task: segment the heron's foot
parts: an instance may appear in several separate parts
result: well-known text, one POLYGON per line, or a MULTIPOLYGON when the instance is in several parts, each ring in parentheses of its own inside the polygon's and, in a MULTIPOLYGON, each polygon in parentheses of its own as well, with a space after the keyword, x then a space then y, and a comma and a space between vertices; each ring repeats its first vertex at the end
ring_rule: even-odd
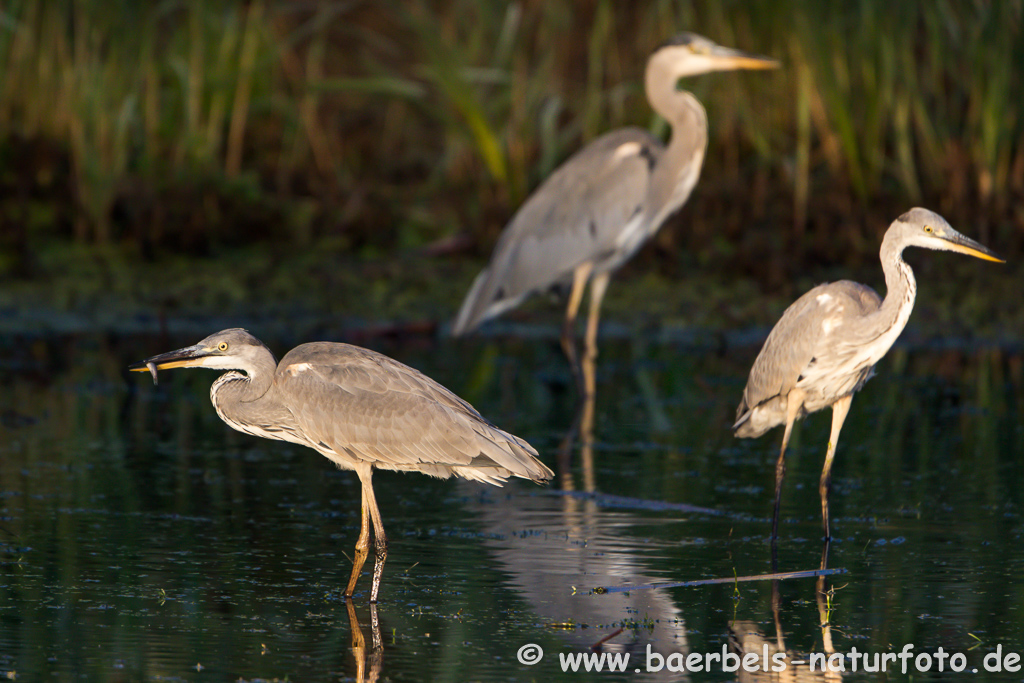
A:
POLYGON ((353 566, 349 581, 343 595, 347 598, 351 598, 354 593, 356 583, 363 567, 368 554, 368 547, 360 547, 357 545, 355 549, 355 556, 353 562, 353 566))

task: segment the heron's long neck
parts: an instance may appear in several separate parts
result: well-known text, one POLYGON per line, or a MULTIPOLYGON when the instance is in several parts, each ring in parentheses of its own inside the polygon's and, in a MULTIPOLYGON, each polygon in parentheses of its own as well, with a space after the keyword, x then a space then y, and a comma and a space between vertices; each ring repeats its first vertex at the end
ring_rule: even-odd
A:
POLYGON ((660 208, 660 216, 654 220, 657 225, 685 202, 698 180, 708 141, 708 124, 705 110, 695 96, 684 90, 677 90, 675 80, 654 69, 649 69, 645 81, 647 97, 653 109, 670 124, 672 131, 671 138, 655 169, 651 184, 652 192, 657 196, 651 197, 650 205, 660 208))
POLYGON ((244 372, 230 371, 222 375, 213 383, 210 393, 211 401, 221 419, 238 431, 250 432, 242 426, 252 424, 255 420, 253 414, 253 403, 266 396, 273 384, 276 361, 268 350, 257 366, 246 368, 244 372))
POLYGON ((893 238, 891 233, 887 233, 883 240, 880 255, 886 282, 886 295, 877 314, 882 332, 880 336, 887 338, 888 343, 885 347, 886 352, 904 328, 911 314, 916 296, 916 282, 912 269, 902 258, 903 245, 893 238))

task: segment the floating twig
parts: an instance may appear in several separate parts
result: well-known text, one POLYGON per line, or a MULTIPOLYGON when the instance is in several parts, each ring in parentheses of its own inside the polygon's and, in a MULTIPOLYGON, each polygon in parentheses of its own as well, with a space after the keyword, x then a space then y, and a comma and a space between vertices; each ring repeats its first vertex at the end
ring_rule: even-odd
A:
POLYGON ((775 573, 737 577, 730 577, 673 582, 601 587, 595 588, 593 592, 598 594, 627 592, 639 590, 685 587, 696 587, 710 585, 756 581, 783 580, 806 578, 813 578, 847 573, 846 568, 836 568, 834 569, 822 569, 775 573))

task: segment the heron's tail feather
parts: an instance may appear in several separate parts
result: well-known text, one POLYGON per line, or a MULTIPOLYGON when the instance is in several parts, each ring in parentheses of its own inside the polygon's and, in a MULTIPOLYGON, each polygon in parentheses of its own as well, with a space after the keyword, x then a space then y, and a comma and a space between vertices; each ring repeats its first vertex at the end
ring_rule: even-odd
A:
POLYGON ((467 464, 452 467, 453 472, 464 477, 499 485, 510 476, 529 479, 537 483, 543 483, 553 478, 553 472, 538 459, 538 452, 525 441, 484 421, 479 421, 472 425, 477 438, 471 442, 471 448, 478 451, 467 464))
POLYGON ((458 476, 468 479, 497 486, 502 486, 511 474, 507 469, 501 468, 489 468, 483 469, 471 467, 453 467, 452 472, 458 476))

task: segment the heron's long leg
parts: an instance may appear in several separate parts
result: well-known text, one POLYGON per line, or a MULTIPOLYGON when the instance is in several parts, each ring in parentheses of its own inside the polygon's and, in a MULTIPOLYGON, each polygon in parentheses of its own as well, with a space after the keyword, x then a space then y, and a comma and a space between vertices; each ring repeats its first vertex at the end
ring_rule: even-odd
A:
POLYGON ((369 513, 365 491, 364 489, 361 496, 361 530, 355 548, 355 556, 353 560, 353 567, 347 587, 344 594, 347 598, 353 595, 356 583, 367 556, 369 545, 369 513))
POLYGON ((584 381, 585 397, 592 398, 596 395, 595 362, 598 354, 597 347, 597 337, 601 303, 605 294, 610 278, 610 274, 606 272, 594 276, 591 281, 590 290, 590 305, 585 340, 584 363, 584 381))
POLYGON ((378 595, 384 565, 387 555, 387 540, 384 530, 381 516, 375 497, 372 485, 372 469, 369 465, 358 470, 362 485, 363 493, 374 529, 374 538, 375 560, 370 599, 370 603, 376 603, 378 595))
POLYGON ((592 271, 593 265, 588 261, 576 267, 573 273, 573 281, 561 336, 561 344, 568 359, 578 387, 581 386, 580 370, 574 337, 574 331, 576 316, 581 303, 586 285, 592 271))
MULTIPOLYGON (((596 479, 594 463, 593 447, 594 439, 593 434, 595 403, 595 396, 592 394, 583 398, 581 411, 580 422, 581 464, 583 471, 584 490, 591 493, 596 491, 596 479)), ((593 379, 593 362, 587 361, 584 372, 588 373, 587 366, 589 366, 589 377, 593 379)))
POLYGON ((794 388, 789 393, 787 397, 787 414, 784 434, 779 457, 776 464, 775 497, 772 530, 772 540, 778 539, 778 524, 779 520, 782 484, 785 473, 785 453, 790 437, 793 425, 803 404, 805 394, 803 390, 794 388))
POLYGON ((831 479, 831 469, 840 432, 852 401, 852 394, 835 401, 832 406, 832 423, 829 443, 819 485, 819 492, 821 497, 823 526, 826 540, 831 538, 830 534, 828 501, 831 479))

